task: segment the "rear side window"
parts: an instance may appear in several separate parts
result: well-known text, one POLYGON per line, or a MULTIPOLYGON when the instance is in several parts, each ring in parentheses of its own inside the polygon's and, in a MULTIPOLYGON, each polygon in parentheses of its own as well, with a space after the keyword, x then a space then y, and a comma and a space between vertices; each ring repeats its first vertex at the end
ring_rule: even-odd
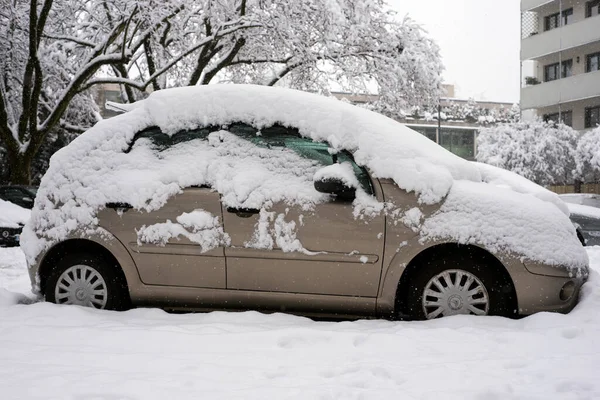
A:
POLYGON ((126 151, 127 154, 137 143, 141 143, 145 138, 149 141, 152 147, 159 151, 162 151, 172 146, 197 139, 206 140, 211 132, 221 129, 217 127, 204 127, 191 130, 187 130, 178 132, 173 135, 166 135, 159 127, 150 127, 137 133, 126 151))

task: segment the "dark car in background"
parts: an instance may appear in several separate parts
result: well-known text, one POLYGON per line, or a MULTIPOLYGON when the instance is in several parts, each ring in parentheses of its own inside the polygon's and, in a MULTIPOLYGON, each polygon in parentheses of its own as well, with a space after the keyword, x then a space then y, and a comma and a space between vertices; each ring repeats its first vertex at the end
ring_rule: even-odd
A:
POLYGON ((6 227, 0 226, 0 247, 15 247, 20 245, 20 235, 22 231, 22 226, 16 227, 6 227))
POLYGON ((570 193, 559 196, 567 205, 570 212, 570 219, 575 226, 580 240, 585 246, 596 246, 600 245, 600 195, 594 194, 580 194, 570 193))
POLYGON ((34 201, 37 191, 37 187, 32 186, 18 185, 5 185, 0 187, 0 199, 5 200, 24 208, 31 209, 33 208, 34 201))
POLYGON ((0 247, 11 247, 20 245, 20 237, 24 224, 30 219, 30 210, 6 200, 0 199, 0 247))

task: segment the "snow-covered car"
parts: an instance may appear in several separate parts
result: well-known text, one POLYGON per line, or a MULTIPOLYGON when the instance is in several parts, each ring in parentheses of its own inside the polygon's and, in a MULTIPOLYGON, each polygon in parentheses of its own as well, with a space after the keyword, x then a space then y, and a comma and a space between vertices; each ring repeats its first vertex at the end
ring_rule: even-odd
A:
POLYGON ((0 200, 3 200, 11 202, 21 207, 29 209, 33 208, 34 200, 36 196, 37 188, 33 186, 17 185, 5 185, 0 187, 0 200))
POLYGON ((585 246, 596 246, 600 245, 600 208, 584 205, 571 203, 567 203, 570 213, 570 219, 577 228, 577 232, 581 235, 580 239, 585 246))
POLYGON ((10 247, 19 246, 22 229, 24 225, 30 217, 30 210, 21 207, 11 202, 0 199, 0 247, 10 247))
POLYGON ((588 256, 577 239, 565 205, 556 195, 516 175, 494 167, 465 161, 390 118, 334 99, 288 89, 245 85, 211 85, 158 91, 130 106, 125 114, 101 122, 55 154, 41 183, 30 221, 24 229, 22 247, 26 255, 34 289, 51 302, 114 309, 148 305, 179 309, 251 309, 308 314, 391 317, 426 319, 458 314, 517 316, 543 311, 568 312, 576 305, 580 288, 588 276, 588 256))

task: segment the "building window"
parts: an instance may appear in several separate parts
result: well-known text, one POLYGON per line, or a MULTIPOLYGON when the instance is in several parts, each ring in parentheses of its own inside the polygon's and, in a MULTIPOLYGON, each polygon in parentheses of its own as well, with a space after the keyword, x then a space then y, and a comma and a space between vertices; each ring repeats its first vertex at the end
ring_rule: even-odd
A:
POLYGON ((410 128, 420 133, 426 137, 434 142, 436 142, 436 136, 437 128, 431 128, 419 126, 410 126, 410 128))
POLYGON ((544 81, 549 82, 547 81, 552 81, 558 79, 559 62, 555 64, 547 65, 544 68, 544 81))
POLYGON ((544 115, 543 120, 546 122, 559 122, 559 121, 568 126, 572 127, 572 111, 563 111, 565 112, 548 114, 544 115))
POLYGON ((587 72, 591 72, 600 70, 600 52, 596 53, 588 55, 587 54, 586 71, 587 72))
POLYGON ((588 1, 586 4, 586 16, 587 18, 600 15, 600 0, 594 0, 592 1, 588 1))
POLYGON ((439 136, 440 138, 440 145, 456 155, 466 159, 473 160, 475 156, 475 131, 467 129, 450 129, 442 128, 439 136))
POLYGON ((599 125, 600 125, 600 106, 595 106, 597 107, 586 108, 585 111, 585 128, 594 128, 599 125))
POLYGON ((559 27, 559 13, 557 13, 545 17, 544 30, 546 31, 554 29, 558 27, 559 27))
POLYGON ((562 78, 564 78, 572 76, 573 59, 569 59, 562 62, 562 78))
POLYGON ((571 9, 564 10, 562 13, 562 25, 568 25, 572 23, 573 23, 573 8, 569 8, 571 9))
POLYGON ((560 13, 556 13, 545 17, 544 22, 544 30, 546 31, 554 29, 559 27, 562 25, 567 25, 573 22, 573 8, 565 10, 560 13))
POLYGON ((557 63, 544 66, 544 80, 547 82, 559 79, 561 77, 564 78, 572 76, 572 70, 573 62, 571 58, 570 60, 566 60, 561 63, 557 63), (559 71, 561 71, 560 77, 559 74, 559 71))

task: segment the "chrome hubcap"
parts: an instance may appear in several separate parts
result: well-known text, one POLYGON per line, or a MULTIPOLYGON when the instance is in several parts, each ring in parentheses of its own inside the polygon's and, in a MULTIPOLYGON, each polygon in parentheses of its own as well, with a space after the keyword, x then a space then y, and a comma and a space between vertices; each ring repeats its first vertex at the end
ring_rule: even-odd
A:
POLYGON ((486 289, 482 282, 474 275, 469 272, 457 269, 447 270, 431 278, 425 287, 422 298, 422 306, 427 319, 433 319, 442 316, 446 316, 464 314, 483 315, 487 315, 489 311, 489 297, 486 289))
POLYGON ((55 288, 55 299, 58 304, 72 304, 102 309, 106 306, 107 298, 108 294, 106 284, 102 276, 94 269, 85 265, 76 265, 69 268, 60 275, 55 288))

